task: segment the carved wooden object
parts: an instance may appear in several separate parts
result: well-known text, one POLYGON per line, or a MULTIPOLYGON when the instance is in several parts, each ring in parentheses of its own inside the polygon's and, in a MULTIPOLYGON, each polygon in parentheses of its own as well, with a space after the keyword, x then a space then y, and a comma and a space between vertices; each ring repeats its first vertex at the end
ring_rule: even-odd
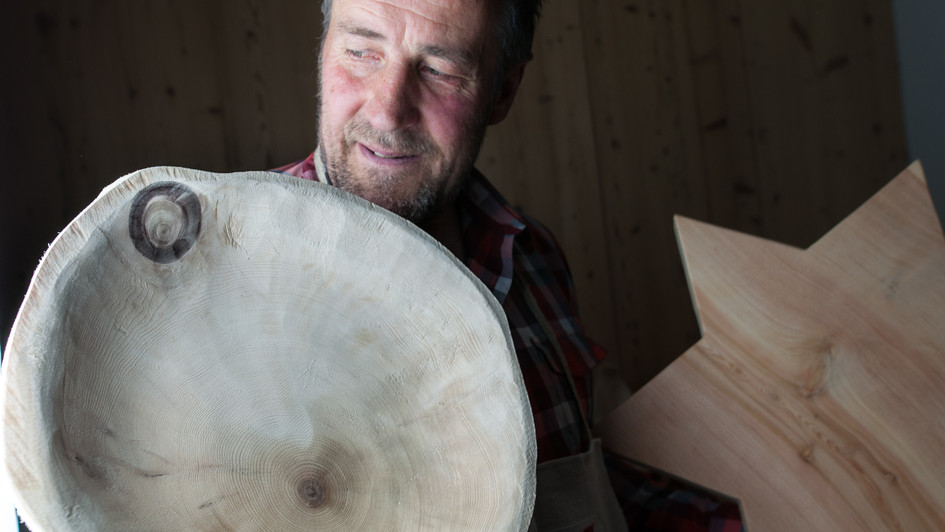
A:
POLYGON ((863 206, 806 251, 677 217, 677 231, 703 338, 609 417, 600 429, 606 443, 616 451, 740 499, 749 531, 945 530, 945 242, 919 163, 913 164, 863 206))
POLYGON ((60 234, 38 268, 8 344, 2 376, 2 469, 22 514, 33 529, 302 530, 518 530, 528 525, 533 502, 535 446, 531 416, 504 315, 493 296, 441 246, 406 221, 330 187, 270 173, 214 174, 170 168, 138 171, 114 184, 60 234))

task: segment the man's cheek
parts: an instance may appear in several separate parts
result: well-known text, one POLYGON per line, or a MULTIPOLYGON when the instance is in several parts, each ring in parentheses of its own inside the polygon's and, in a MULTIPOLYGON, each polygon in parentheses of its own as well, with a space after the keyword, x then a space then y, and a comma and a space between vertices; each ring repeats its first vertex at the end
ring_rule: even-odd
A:
POLYGON ((336 113, 344 109, 356 108, 361 99, 364 88, 362 79, 351 76, 344 68, 337 65, 326 65, 322 73, 322 100, 323 112, 336 113))
POLYGON ((442 142, 448 139, 460 142, 464 141, 469 142, 466 138, 472 126, 476 122, 477 108, 474 103, 465 98, 457 97, 443 98, 435 102, 430 102, 426 105, 424 114, 430 130, 431 134, 437 142, 442 142))

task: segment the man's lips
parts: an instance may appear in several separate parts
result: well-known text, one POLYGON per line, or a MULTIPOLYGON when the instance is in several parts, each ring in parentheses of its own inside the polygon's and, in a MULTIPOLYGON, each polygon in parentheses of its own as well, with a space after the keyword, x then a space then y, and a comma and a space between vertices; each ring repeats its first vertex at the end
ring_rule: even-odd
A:
POLYGON ((374 149, 360 143, 358 145, 363 155, 368 159, 382 164, 399 163, 403 163, 415 160, 418 156, 416 155, 400 153, 382 149, 374 149))

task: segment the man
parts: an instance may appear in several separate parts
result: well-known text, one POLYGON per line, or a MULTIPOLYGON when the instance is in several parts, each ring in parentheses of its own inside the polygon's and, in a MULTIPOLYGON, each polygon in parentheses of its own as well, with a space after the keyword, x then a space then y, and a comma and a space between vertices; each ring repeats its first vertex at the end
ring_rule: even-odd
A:
POLYGON ((326 0, 323 4, 324 24, 319 63, 318 149, 305 160, 279 169, 283 173, 330 183, 411 220, 449 248, 491 290, 505 310, 532 407, 538 446, 538 491, 533 528, 573 525, 570 529, 623 530, 627 527, 608 481, 598 445, 592 444, 586 420, 590 418, 590 370, 605 354, 586 337, 576 315, 572 283, 562 254, 553 237, 539 224, 514 211, 473 166, 487 127, 506 118, 531 55, 531 42, 541 0, 326 0))

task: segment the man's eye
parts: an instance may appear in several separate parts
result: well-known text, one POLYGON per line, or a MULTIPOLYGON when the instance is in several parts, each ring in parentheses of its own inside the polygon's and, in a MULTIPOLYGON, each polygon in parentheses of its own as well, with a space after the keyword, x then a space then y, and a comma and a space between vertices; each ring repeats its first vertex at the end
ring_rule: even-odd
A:
POLYGON ((357 59, 361 59, 367 57, 367 52, 363 50, 356 50, 346 49, 346 55, 357 59))
POLYGON ((430 66, 426 65, 421 67, 421 73, 429 79, 438 83, 439 84, 457 88, 464 83, 463 78, 459 76, 439 70, 430 66))
POLYGON ((435 77, 439 77, 446 76, 446 74, 436 69, 429 66, 422 67, 422 71, 427 74, 435 77))

